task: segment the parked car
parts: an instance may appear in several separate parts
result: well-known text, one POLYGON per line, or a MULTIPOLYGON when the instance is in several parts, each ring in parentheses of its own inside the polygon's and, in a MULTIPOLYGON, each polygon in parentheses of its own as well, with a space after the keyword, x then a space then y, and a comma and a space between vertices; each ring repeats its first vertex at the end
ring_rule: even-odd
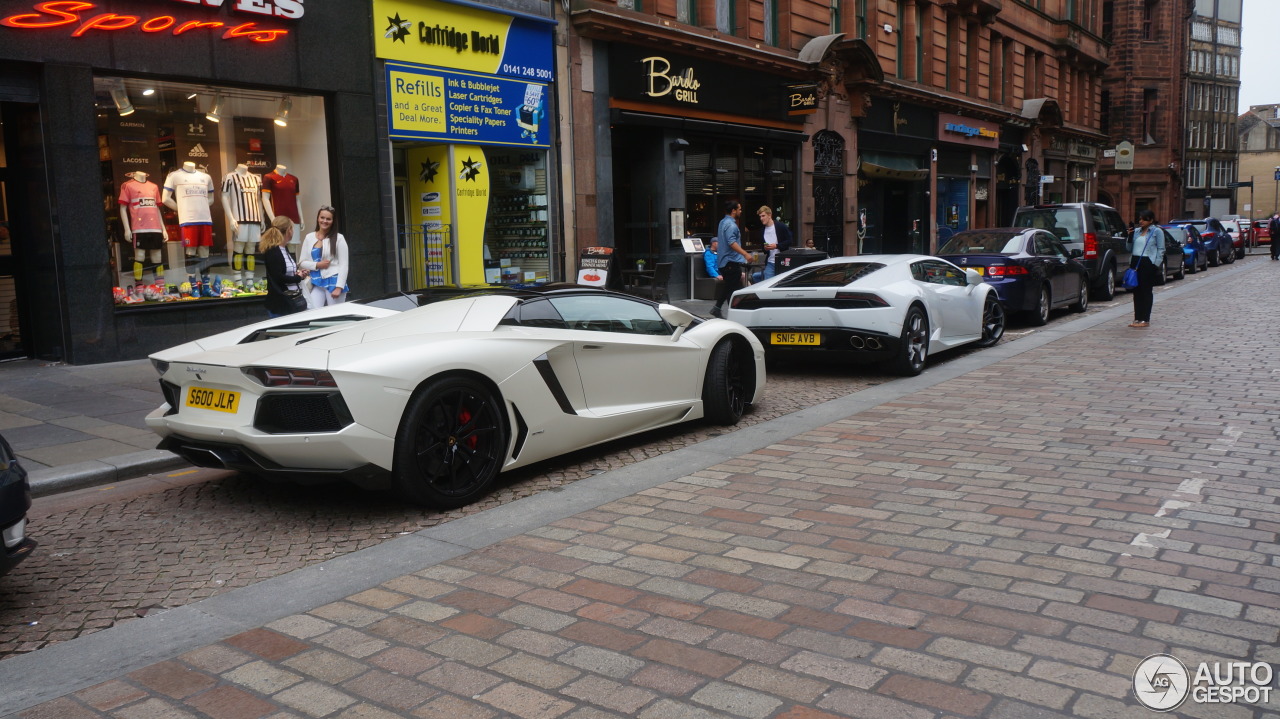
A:
POLYGON ((765 381, 764 350, 753 334, 734 322, 700 319, 677 307, 600 289, 561 284, 534 289, 491 289, 431 302, 428 293, 401 293, 369 303, 346 303, 273 319, 155 353, 150 357, 160 374, 165 403, 146 417, 148 426, 163 437, 160 446, 199 466, 229 468, 260 476, 311 482, 347 479, 364 486, 396 488, 413 502, 450 509, 476 501, 491 489, 499 473, 624 436, 698 418, 731 426, 762 394, 765 381))
POLYGON ((1126 243, 1128 229, 1117 210, 1104 204, 1085 202, 1020 207, 1016 210, 1012 225, 1019 227, 1029 227, 1051 231, 1070 250, 1081 250, 1080 261, 1087 270, 1094 299, 1105 300, 1113 299, 1118 278, 1129 265, 1130 256, 1126 243))
POLYGON ((985 347, 997 343, 1005 331, 1005 311, 993 287, 979 275, 935 256, 894 254, 835 257, 808 264, 734 292, 726 317, 745 326, 758 337, 768 354, 821 354, 860 363, 876 362, 901 375, 920 374, 931 353, 972 343, 985 347))
POLYGON ((1007 312, 1026 313, 1032 323, 1039 326, 1047 323, 1051 309, 1068 306, 1078 312, 1086 311, 1089 299, 1089 284, 1087 270, 1078 260, 1081 250, 1068 250, 1057 237, 1045 230, 1025 228, 993 228, 961 231, 952 236, 938 251, 939 256, 965 269, 977 271, 993 288, 1007 312))
POLYGON ((1205 219, 1182 219, 1172 220, 1167 224, 1182 225, 1190 225, 1196 229, 1206 250, 1210 267, 1233 263, 1235 259, 1234 249, 1229 236, 1218 220, 1214 218, 1205 219))
POLYGON ((1253 219, 1254 239, 1256 245, 1270 245, 1270 217, 1265 217, 1253 219))
MULTIPOLYGON (((1185 275, 1185 257, 1182 245, 1171 233, 1162 227, 1159 227, 1165 246, 1160 268, 1155 284, 1164 285, 1170 277, 1174 279, 1183 279, 1185 275)), ((1131 251, 1140 252, 1143 248, 1135 245, 1136 229, 1131 233, 1130 242, 1131 251)))
POLYGON ((1188 224, 1184 225, 1168 224, 1160 226, 1170 233, 1176 241, 1180 243, 1183 249, 1183 259, 1185 271, 1192 274, 1202 270, 1207 270, 1209 266, 1207 252, 1198 232, 1193 225, 1188 224))
POLYGON ((1246 226, 1247 220, 1233 219, 1224 219, 1219 220, 1231 239, 1233 250, 1233 259, 1241 259, 1245 257, 1246 253, 1246 242, 1248 236, 1246 226))
POLYGON ((0 435, 0 536, 3 540, 0 546, 0 576, 5 575, 20 562, 31 554, 38 544, 26 534, 27 522, 26 515, 31 505, 31 494, 26 471, 20 464, 7 441, 0 435))

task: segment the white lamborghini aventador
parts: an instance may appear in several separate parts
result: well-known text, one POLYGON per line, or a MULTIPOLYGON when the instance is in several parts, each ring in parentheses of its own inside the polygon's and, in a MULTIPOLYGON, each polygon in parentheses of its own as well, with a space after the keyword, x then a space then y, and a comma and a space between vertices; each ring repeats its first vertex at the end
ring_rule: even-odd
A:
POLYGON ((599 289, 563 286, 542 290, 491 290, 434 302, 420 294, 402 294, 369 303, 349 303, 269 320, 155 353, 150 359, 160 372, 166 403, 146 417, 147 424, 164 438, 159 445, 198 465, 305 481, 342 478, 367 486, 394 486, 415 502, 441 508, 461 507, 488 493, 498 473, 627 435, 699 418, 733 425, 761 395, 765 383, 764 352, 758 340, 738 324, 722 320, 702 320, 681 309, 599 289))

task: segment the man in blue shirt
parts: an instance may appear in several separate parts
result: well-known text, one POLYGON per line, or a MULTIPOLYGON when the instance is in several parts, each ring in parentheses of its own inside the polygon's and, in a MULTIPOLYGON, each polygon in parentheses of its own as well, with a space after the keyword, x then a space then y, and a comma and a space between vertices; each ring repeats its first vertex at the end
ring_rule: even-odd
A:
POLYGON ((726 299, 743 286, 743 274, 750 261, 750 257, 742 248, 740 241, 741 236, 738 220, 742 210, 741 203, 736 200, 730 200, 725 203, 726 214, 722 219, 718 227, 716 240, 718 244, 717 257, 717 269, 723 280, 718 286, 715 304, 711 311, 713 317, 723 317, 722 308, 726 299))

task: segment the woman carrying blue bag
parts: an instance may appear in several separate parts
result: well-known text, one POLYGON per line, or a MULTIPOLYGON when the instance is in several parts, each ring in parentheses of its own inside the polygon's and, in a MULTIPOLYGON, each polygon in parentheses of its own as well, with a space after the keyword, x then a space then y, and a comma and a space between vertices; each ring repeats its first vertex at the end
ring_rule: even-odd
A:
POLYGON ((1149 326, 1153 304, 1153 288, 1161 271, 1160 265, 1165 249, 1163 230, 1156 225, 1154 212, 1144 209, 1138 216, 1138 226, 1134 233, 1133 242, 1133 252, 1129 269, 1137 274, 1137 286, 1130 288, 1133 295, 1134 321, 1128 326, 1144 328, 1149 326))

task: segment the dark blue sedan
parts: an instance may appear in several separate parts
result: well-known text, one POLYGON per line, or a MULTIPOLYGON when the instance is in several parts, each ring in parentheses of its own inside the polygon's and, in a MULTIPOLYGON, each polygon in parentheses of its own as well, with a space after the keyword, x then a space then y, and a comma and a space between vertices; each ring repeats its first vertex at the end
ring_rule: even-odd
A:
POLYGON ((0 576, 5 574, 29 555, 37 544, 26 535, 26 514, 31 505, 30 489, 26 472, 20 465, 10 446, 4 438, 0 435, 0 536, 4 540, 0 544, 0 576))
POLYGON ((1183 260, 1185 272, 1190 274, 1209 269, 1208 252, 1200 237, 1198 230, 1192 225, 1167 224, 1162 226, 1183 248, 1183 260))
POLYGON ((1171 225, 1189 225, 1196 229, 1206 250, 1208 266, 1216 268, 1220 264, 1232 264, 1235 260, 1235 253, 1233 243, 1229 233, 1215 217, 1205 219, 1182 219, 1169 221, 1171 225))
POLYGON ((937 255, 963 268, 977 271, 995 290, 997 296, 1007 312, 1023 312, 1034 325, 1045 325, 1053 308, 1067 306, 1080 313, 1088 308, 1088 286, 1087 269, 1076 259, 1082 255, 1080 250, 1069 251, 1053 233, 1037 228, 994 228, 961 231, 952 236, 939 250, 937 255))

